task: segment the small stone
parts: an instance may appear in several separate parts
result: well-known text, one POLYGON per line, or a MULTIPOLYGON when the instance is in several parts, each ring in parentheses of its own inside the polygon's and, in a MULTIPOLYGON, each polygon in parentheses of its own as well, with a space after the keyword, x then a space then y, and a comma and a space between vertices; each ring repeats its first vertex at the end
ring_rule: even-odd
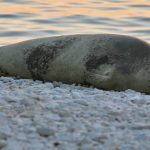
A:
POLYGON ((59 116, 64 118, 67 117, 71 117, 71 113, 67 111, 58 111, 59 116))
POLYGON ((54 85, 52 83, 48 82, 47 83, 46 81, 45 86, 50 89, 54 88, 54 85))
POLYGON ((59 87, 61 87, 59 86, 63 83, 54 81, 53 83, 52 83, 54 88, 59 87))
POLYGON ((17 101, 13 98, 15 97, 6 96, 8 97, 5 97, 5 101, 7 101, 9 103, 15 103, 17 101))
POLYGON ((2 140, 0 140, 0 149, 1 149, 7 146, 7 145, 6 141, 2 140))
POLYGON ((145 129, 150 130, 150 124, 136 124, 132 126, 132 129, 139 130, 144 130, 145 129))
POLYGON ((52 144, 56 147, 60 145, 60 143, 59 142, 55 142, 52 144))
POLYGON ((139 99, 135 99, 131 100, 132 103, 137 105, 139 107, 143 106, 147 101, 143 98, 137 98, 139 99))
POLYGON ((79 100, 81 101, 77 100, 79 101, 73 101, 76 103, 84 106, 88 106, 87 102, 83 101, 79 100))
POLYGON ((72 98, 75 99, 80 99, 81 98, 81 94, 78 92, 73 91, 72 94, 72 98))
POLYGON ((62 98, 62 96, 60 95, 55 95, 54 97, 53 95, 53 100, 61 100, 62 98))
POLYGON ((116 116, 120 116, 123 115, 124 111, 120 108, 115 108, 111 106, 112 107, 107 106, 103 109, 107 110, 108 114, 116 116))
POLYGON ((0 132, 0 140, 3 139, 1 140, 6 140, 8 136, 8 135, 2 132, 0 132))
POLYGON ((48 127, 38 127, 36 130, 39 135, 44 137, 53 136, 54 134, 54 130, 53 130, 48 127))

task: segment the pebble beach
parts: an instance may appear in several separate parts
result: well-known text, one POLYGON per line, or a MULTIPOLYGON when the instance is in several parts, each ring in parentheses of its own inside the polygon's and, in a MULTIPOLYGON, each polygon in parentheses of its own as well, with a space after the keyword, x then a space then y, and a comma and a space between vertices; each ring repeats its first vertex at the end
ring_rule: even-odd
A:
POLYGON ((35 81, 27 79, 18 79, 10 77, 0 77, 0 149, 5 150, 71 150, 138 150, 150 150, 150 95, 148 95, 131 90, 121 91, 122 92, 110 91, 105 91, 91 87, 83 87, 79 85, 69 85, 58 82, 47 82, 35 81))

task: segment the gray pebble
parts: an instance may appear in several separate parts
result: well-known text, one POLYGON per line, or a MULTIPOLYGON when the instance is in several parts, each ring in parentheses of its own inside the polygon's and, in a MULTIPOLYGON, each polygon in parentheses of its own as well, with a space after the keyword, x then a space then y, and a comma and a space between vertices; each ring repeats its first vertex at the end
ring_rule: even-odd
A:
POLYGON ((0 149, 1 149, 7 146, 7 142, 4 140, 0 140, 0 149))
POLYGON ((55 130, 53 130, 48 127, 38 127, 36 130, 36 131, 39 135, 44 137, 53 136, 55 132, 53 131, 55 130))

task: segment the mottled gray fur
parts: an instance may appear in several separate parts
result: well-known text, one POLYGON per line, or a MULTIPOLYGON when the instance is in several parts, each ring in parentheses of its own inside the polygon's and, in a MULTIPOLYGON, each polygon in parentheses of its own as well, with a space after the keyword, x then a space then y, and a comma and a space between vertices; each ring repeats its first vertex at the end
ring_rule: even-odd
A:
POLYGON ((0 71, 1 75, 18 76, 26 78, 30 78, 37 79, 45 81, 47 80, 52 81, 61 81, 65 83, 74 83, 86 85, 92 85, 99 88, 110 90, 124 90, 130 88, 139 91, 143 92, 150 93, 150 45, 143 41, 132 37, 119 35, 107 34, 97 34, 95 35, 75 35, 65 36, 46 38, 37 39, 2 47, 0 47, 0 71))

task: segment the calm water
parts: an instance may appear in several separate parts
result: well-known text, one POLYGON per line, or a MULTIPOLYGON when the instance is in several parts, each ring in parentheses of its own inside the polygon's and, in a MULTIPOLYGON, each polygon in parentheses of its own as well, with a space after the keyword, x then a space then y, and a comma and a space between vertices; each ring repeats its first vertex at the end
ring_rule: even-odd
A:
POLYGON ((0 0, 0 45, 4 45, 33 38, 49 36, 69 34, 86 33, 106 33, 125 34, 137 37, 145 40, 150 42, 150 0, 0 0))

